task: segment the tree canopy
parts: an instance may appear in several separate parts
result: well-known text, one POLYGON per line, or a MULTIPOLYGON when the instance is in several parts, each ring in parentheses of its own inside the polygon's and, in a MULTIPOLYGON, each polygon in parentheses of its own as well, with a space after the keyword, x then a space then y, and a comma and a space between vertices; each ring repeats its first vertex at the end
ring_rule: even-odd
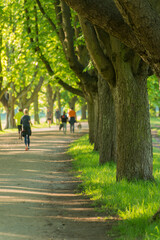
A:
POLYGON ((87 18, 93 24, 102 28, 111 35, 116 37, 130 48, 137 52, 141 57, 144 60, 153 68, 157 75, 160 75, 160 69, 159 65, 160 59, 159 55, 160 47, 160 19, 159 15, 160 9, 160 2, 153 0, 148 1, 148 0, 109 0, 76 0, 78 1, 70 0, 65 0, 72 8, 78 12, 80 16, 87 18))

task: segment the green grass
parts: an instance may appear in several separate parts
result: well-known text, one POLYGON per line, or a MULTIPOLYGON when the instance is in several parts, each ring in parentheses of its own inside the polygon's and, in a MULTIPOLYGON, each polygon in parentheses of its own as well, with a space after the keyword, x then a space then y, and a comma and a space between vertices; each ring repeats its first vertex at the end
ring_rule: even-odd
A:
POLYGON ((82 179, 81 189, 83 193, 89 196, 95 202, 95 207, 99 207, 111 215, 118 214, 122 221, 119 220, 118 229, 113 230, 119 232, 121 237, 117 238, 122 240, 143 239, 147 240, 160 239, 160 221, 152 223, 150 222, 151 218, 160 206, 160 150, 155 148, 154 149, 154 174, 155 182, 146 182, 140 181, 129 183, 126 181, 116 182, 116 167, 114 163, 107 163, 103 166, 99 166, 99 154, 93 150, 93 145, 89 145, 88 136, 86 135, 71 145, 69 152, 74 157, 73 166, 77 172, 77 176, 82 179))

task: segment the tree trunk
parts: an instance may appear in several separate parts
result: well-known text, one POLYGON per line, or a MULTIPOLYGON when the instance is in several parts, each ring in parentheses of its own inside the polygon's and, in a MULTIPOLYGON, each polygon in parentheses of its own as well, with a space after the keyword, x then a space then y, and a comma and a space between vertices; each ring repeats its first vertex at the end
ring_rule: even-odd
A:
POLYGON ((87 107, 86 103, 82 105, 81 110, 82 115, 82 119, 85 119, 83 120, 87 119, 86 114, 87 107))
POLYGON ((69 105, 71 109, 72 107, 75 111, 75 105, 77 100, 77 96, 75 96, 71 98, 69 102, 69 105))
POLYGON ((112 47, 117 50, 115 56, 114 62, 116 69, 117 80, 116 87, 112 89, 115 105, 116 121, 116 130, 117 152, 117 180, 121 180, 123 178, 130 180, 138 179, 149 180, 153 179, 152 172, 152 142, 150 126, 149 106, 148 102, 147 85, 147 81, 146 79, 148 71, 148 67, 136 56, 132 54, 129 56, 128 61, 126 58, 128 51, 123 45, 119 44, 116 47, 112 41, 112 47), (137 62, 134 60, 137 59, 137 62))
POLYGON ((9 94, 8 106, 6 107, 6 111, 7 115, 5 116, 7 116, 6 127, 4 128, 8 129, 11 129, 16 127, 16 124, 14 118, 14 96, 12 94, 12 90, 9 94))
POLYGON ((92 145, 94 142, 94 102, 90 100, 88 102, 88 117, 89 131, 89 140, 92 145))
POLYGON ((115 140, 116 131, 115 118, 114 107, 113 98, 108 84, 104 79, 99 76, 98 86, 99 94, 98 92, 99 98, 99 152, 100 156, 99 160, 100 164, 103 164, 110 161, 116 161, 116 138, 115 140))
POLYGON ((10 129, 15 128, 14 115, 14 109, 10 107, 6 107, 6 124, 5 129, 10 129))
POLYGON ((97 93, 94 98, 94 150, 98 151, 99 149, 99 104, 98 93, 97 93))
POLYGON ((34 123, 37 124, 35 123, 40 124, 39 113, 38 99, 38 93, 35 97, 34 102, 34 123))
POLYGON ((51 122, 52 124, 53 122, 53 92, 52 88, 50 84, 48 84, 47 87, 47 95, 46 93, 47 99, 47 105, 49 106, 47 106, 50 110, 52 115, 51 122))
POLYGON ((1 117, 1 113, 0 115, 0 131, 2 131, 2 126, 1 117))
POLYGON ((60 116, 62 114, 61 111, 61 95, 58 87, 57 89, 57 93, 58 107, 60 112, 60 116))

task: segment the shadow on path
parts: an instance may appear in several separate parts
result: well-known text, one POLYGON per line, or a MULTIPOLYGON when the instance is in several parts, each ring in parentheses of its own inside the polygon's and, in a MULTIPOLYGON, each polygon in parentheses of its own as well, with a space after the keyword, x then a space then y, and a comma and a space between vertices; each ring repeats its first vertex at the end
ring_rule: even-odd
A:
POLYGON ((62 132, 50 129, 50 131, 35 131, 31 137, 31 149, 28 151, 24 151, 24 143, 18 139, 16 134, 6 135, 1 135, 0 140, 1 144, 0 149, 0 210, 1 214, 0 223, 0 240, 21 240, 25 239, 30 240, 60 240, 85 239, 89 240, 96 239, 112 239, 106 236, 109 229, 110 230, 112 225, 116 219, 110 219, 106 220, 104 214, 99 214, 92 209, 91 200, 74 193, 79 181, 70 171, 72 167, 72 160, 66 152, 70 143, 86 132, 71 134, 64 136, 62 132))

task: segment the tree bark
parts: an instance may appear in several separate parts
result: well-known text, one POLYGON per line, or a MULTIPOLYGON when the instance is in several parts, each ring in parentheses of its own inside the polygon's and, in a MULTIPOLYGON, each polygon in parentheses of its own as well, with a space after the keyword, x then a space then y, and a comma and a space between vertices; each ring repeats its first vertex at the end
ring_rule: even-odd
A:
POLYGON ((51 123, 53 123, 53 104, 54 100, 52 99, 54 99, 53 94, 53 90, 50 84, 48 84, 46 90, 47 104, 47 106, 50 110, 52 115, 51 119, 51 123))
POLYGON ((37 124, 35 123, 40 124, 39 113, 38 99, 38 93, 35 97, 34 102, 34 123, 37 124))
POLYGON ((0 114, 0 131, 2 131, 2 125, 1 116, 1 112, 0 114))
MULTIPOLYGON (((80 21, 85 38, 88 49, 91 56, 101 77, 99 77, 98 84, 99 106, 99 123, 95 123, 95 129, 100 131, 95 131, 95 149, 100 151, 100 163, 102 164, 107 161, 111 161, 111 160, 115 161, 115 153, 116 149, 115 145, 115 137, 112 135, 115 134, 115 120, 113 119, 115 116, 114 114, 113 101, 109 87, 109 85, 114 87, 116 82, 115 79, 114 69, 113 68, 112 63, 107 55, 112 55, 108 52, 111 51, 109 47, 106 55, 106 49, 104 49, 101 43, 98 35, 95 29, 87 20, 80 17, 80 21)), ((110 40, 105 36, 106 45, 110 45, 110 40)))
POLYGON ((8 106, 10 107, 5 107, 6 111, 6 124, 5 129, 11 129, 16 127, 14 119, 14 110, 13 106, 8 106))
POLYGON ((100 113, 99 112, 99 102, 98 93, 97 93, 94 98, 94 150, 98 151, 99 149, 99 114, 102 114, 100 113))
POLYGON ((91 98, 88 102, 88 116, 89 132, 89 140, 92 145, 94 142, 94 128, 95 130, 94 123, 94 102, 91 98))
POLYGON ((117 161, 117 181, 125 178, 129 180, 138 179, 152 179, 152 146, 150 129, 148 101, 146 81, 148 73, 148 68, 133 51, 122 44, 115 38, 110 37, 110 43, 107 36, 97 29, 97 39, 94 34, 94 30, 86 21, 82 19, 81 23, 83 27, 84 36, 90 53, 98 69, 102 68, 103 61, 100 66, 99 56, 106 55, 106 65, 110 66, 108 70, 109 74, 108 75, 104 72, 99 70, 99 74, 108 82, 113 96, 115 105, 116 125, 117 161), (89 32, 95 37, 94 45, 90 43, 89 32), (95 49, 99 49, 99 54, 96 53, 95 49), (111 73, 115 71, 116 77, 114 80, 114 74, 111 73), (113 77, 112 82, 108 77, 113 77), (110 48, 108 51, 108 45, 109 44, 110 48), (99 43, 100 47, 96 47, 99 43))
POLYGON ((56 93, 57 95, 58 106, 60 113, 61 116, 61 96, 59 88, 57 87, 56 93))
POLYGON ((81 114, 81 119, 85 120, 86 118, 87 120, 86 112, 87 108, 87 104, 86 103, 82 105, 81 110, 82 116, 81 114))
POLYGON ((104 163, 112 161, 116 162, 116 129, 115 116, 113 98, 108 84, 100 75, 99 77, 98 85, 99 105, 99 152, 100 156, 99 160, 100 164, 104 164, 104 163))
POLYGON ((112 51, 115 52, 113 63, 116 70, 117 77, 116 86, 115 88, 112 88, 112 92, 114 99, 115 104, 116 122, 116 130, 117 152, 117 179, 118 181, 125 177, 128 180, 141 179, 145 180, 149 180, 153 179, 152 170, 152 141, 150 127, 149 106, 148 102, 147 85, 148 66, 140 60, 140 58, 130 52, 130 50, 113 38, 111 42, 112 47, 112 51))
POLYGON ((16 124, 14 118, 14 104, 15 100, 12 92, 14 90, 12 89, 9 93, 8 95, 7 93, 7 98, 6 100, 6 95, 2 98, 2 102, 6 110, 6 124, 5 129, 11 129, 16 127, 16 124))

